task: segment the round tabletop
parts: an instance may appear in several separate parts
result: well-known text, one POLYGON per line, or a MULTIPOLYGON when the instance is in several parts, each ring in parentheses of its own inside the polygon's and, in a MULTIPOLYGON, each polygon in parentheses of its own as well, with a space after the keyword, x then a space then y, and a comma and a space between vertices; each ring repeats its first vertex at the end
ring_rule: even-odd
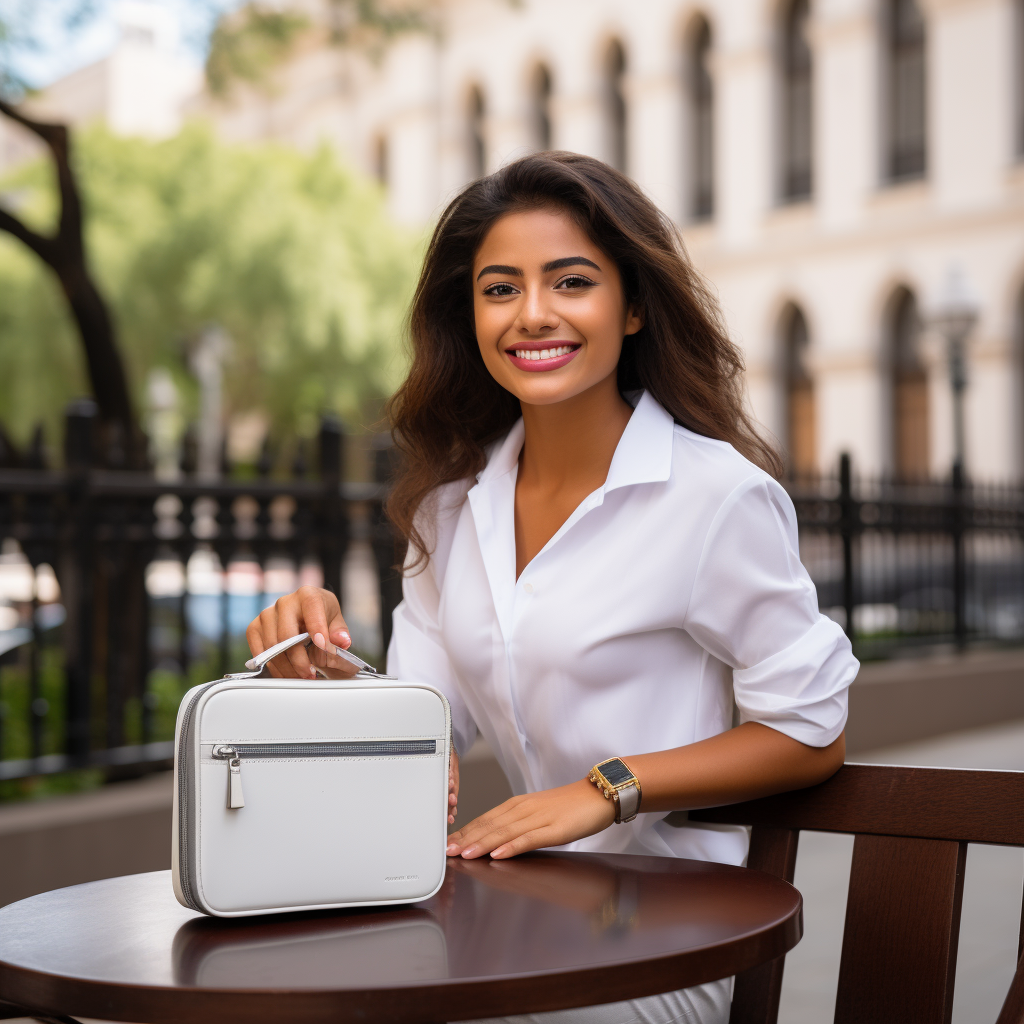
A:
POLYGON ((538 853, 504 861, 450 861, 445 882, 436 897, 414 905, 228 919, 209 918, 183 908, 175 900, 168 871, 107 879, 41 894, 0 909, 0 999, 42 1012, 156 1024, 286 1024, 365 1022, 424 1024, 599 1004, 677 989, 735 974, 786 953, 802 936, 801 896, 792 886, 771 875, 739 867, 677 859, 615 855, 538 853))

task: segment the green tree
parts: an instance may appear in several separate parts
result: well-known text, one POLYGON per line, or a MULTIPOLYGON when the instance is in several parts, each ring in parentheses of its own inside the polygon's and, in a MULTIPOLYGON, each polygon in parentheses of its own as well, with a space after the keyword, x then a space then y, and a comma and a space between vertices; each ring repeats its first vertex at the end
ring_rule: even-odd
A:
MULTIPOLYGON (((157 143, 116 137, 98 127, 77 138, 76 161, 86 215, 86 238, 96 276, 115 314, 132 389, 139 401, 147 373, 155 365, 170 367, 188 395, 192 386, 185 359, 190 343, 207 324, 220 323, 234 341, 226 373, 226 400, 231 412, 265 409, 277 433, 310 433, 319 411, 333 410, 352 420, 391 391, 405 368, 400 340, 419 255, 419 240, 389 223, 378 187, 341 166, 326 146, 310 156, 274 146, 244 147, 223 144, 202 126, 191 126, 173 139, 157 143)), ((12 434, 24 441, 37 418, 55 422, 66 400, 85 390, 82 359, 59 295, 46 269, 15 241, 0 236, 0 408, 12 434)), ((41 226, 54 217, 57 206, 48 167, 41 163, 18 170, 1 187, 17 200, 22 220, 41 226)))

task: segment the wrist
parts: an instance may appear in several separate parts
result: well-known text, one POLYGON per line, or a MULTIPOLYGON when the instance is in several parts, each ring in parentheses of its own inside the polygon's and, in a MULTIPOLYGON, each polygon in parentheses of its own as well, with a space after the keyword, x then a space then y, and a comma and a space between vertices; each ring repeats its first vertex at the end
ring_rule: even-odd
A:
POLYGON ((604 798, 602 792, 593 785, 587 777, 572 785, 577 789, 581 804, 589 807, 603 820, 602 828, 614 824, 616 809, 613 802, 604 798))

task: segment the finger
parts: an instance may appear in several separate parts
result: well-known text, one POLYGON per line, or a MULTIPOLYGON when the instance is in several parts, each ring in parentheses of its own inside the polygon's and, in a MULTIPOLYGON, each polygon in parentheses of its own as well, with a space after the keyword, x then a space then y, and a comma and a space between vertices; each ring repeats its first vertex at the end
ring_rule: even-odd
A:
POLYGON ((504 811, 505 805, 503 804, 498 807, 472 820, 449 837, 449 844, 455 843, 462 847, 469 845, 479 837, 488 833, 504 819, 505 815, 504 811))
POLYGON ((542 819, 531 817, 515 822, 501 825, 482 837, 474 841, 462 850, 461 855, 463 859, 474 859, 488 854, 497 849, 506 847, 518 840, 523 836, 543 826, 546 822, 542 819))
POLYGON ((551 829, 541 827, 526 832, 507 843, 492 850, 490 854, 491 858, 497 860, 510 858, 520 854, 551 845, 559 845, 557 836, 550 835, 551 829))
POLYGON ((336 614, 331 615, 328 627, 328 635, 330 642, 347 650, 352 645, 351 636, 347 625, 341 613, 339 606, 336 614))
MULTIPOLYGON (((254 655, 268 649, 278 642, 277 637, 277 615, 275 605, 263 610, 258 617, 260 624, 260 636, 262 647, 260 652, 253 651, 254 655)), ((278 666, 273 661, 268 664, 269 673, 275 677, 280 677, 282 674, 278 666)))
MULTIPOLYGON (((276 605, 278 634, 281 640, 296 636, 304 631, 302 620, 299 592, 280 598, 276 605)), ((299 679, 315 678, 315 673, 302 644, 296 644, 274 659, 282 671, 283 675, 299 679)))
POLYGON ((530 808, 521 806, 514 806, 503 811, 504 805, 493 812, 475 819, 461 830, 449 837, 449 844, 455 842, 464 854, 468 849, 481 847, 490 843, 488 850, 521 831, 522 823, 534 816, 530 808), (497 837, 491 842, 492 837, 497 837))
POLYGON ((458 753, 452 748, 450 762, 450 770, 449 774, 450 780, 450 790, 458 797, 460 785, 460 766, 458 753))
POLYGON ((256 657, 266 649, 267 645, 263 643, 261 635, 260 624, 260 616, 257 616, 249 625, 246 630, 246 639, 252 656, 256 657))
POLYGON ((330 631, 329 624, 340 622, 337 632, 349 633, 341 615, 339 602, 334 594, 322 588, 304 587, 295 592, 299 600, 303 630, 308 632, 316 647, 323 651, 328 649, 330 631))
MULTIPOLYGON (((308 632, 318 652, 326 652, 329 645, 327 638, 329 633, 328 622, 340 616, 340 606, 334 594, 322 588, 302 587, 294 594, 298 604, 295 634, 302 632, 308 632)), ((347 664, 339 660, 332 664, 327 657, 317 658, 312 647, 307 649, 298 645, 289 651, 290 659, 298 678, 316 677, 314 666, 338 669, 344 674, 354 674, 354 670, 346 672, 347 664)))
POLYGON ((356 675, 359 670, 357 666, 334 655, 322 651, 308 641, 305 649, 306 655, 312 664, 322 671, 326 675, 332 678, 350 678, 356 675))

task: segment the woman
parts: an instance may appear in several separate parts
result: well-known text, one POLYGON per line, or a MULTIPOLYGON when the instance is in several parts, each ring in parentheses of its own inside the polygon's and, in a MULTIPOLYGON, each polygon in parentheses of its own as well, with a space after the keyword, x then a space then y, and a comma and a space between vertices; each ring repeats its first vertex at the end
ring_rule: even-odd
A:
MULTIPOLYGON (((740 864, 747 853, 745 830, 692 824, 679 812, 811 785, 829 777, 843 762, 848 687, 858 667, 843 631, 818 612, 814 587, 799 560, 794 507, 774 478, 779 458, 753 427, 741 403, 741 359, 670 223, 628 178, 589 157, 553 152, 528 157, 468 186, 443 213, 428 251, 411 314, 413 364, 389 408, 403 464, 388 503, 390 517, 409 540, 402 603, 395 613, 388 672, 436 685, 451 702, 456 748, 464 752, 482 732, 518 795, 451 835, 448 856, 504 858, 541 847, 685 857, 740 864), (612 800, 588 776, 593 765, 616 757, 596 783, 623 783, 612 800)), ((318 665, 343 670, 324 649, 351 643, 334 595, 306 587, 269 608, 248 629, 254 654, 298 631, 313 634, 318 665)), ((727 1020, 729 980, 667 995, 535 1018, 610 1022, 727 1020)), ((300 646, 271 663, 275 674, 304 677, 316 672, 300 646)), ((458 790, 457 761, 450 800, 454 822, 458 790)))

